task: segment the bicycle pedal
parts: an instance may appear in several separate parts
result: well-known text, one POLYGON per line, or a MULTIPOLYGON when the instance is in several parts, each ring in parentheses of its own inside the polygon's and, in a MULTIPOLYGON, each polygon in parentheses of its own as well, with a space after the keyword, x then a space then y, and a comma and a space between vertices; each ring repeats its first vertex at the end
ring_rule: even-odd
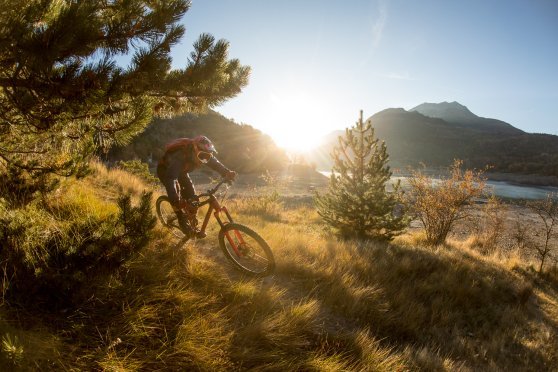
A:
POLYGON ((205 238, 207 235, 206 233, 201 231, 199 231, 195 232, 195 234, 196 238, 201 239, 201 238, 205 238))

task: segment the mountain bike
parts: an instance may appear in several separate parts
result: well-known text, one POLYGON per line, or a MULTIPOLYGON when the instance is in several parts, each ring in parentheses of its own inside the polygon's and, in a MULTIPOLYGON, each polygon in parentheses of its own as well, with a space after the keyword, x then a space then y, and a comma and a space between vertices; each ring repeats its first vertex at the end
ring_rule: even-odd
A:
POLYGON ((221 228, 218 235, 219 246, 225 255, 236 268, 245 273, 261 277, 273 274, 275 267, 275 263, 272 251, 266 241, 257 233, 248 227, 234 222, 227 208, 220 203, 215 195, 221 186, 225 184, 227 180, 221 180, 217 185, 198 196, 199 201, 195 201, 191 204, 197 208, 208 205, 201 228, 197 230, 198 221, 195 215, 189 215, 189 225, 196 234, 186 235, 180 229, 176 215, 166 195, 160 196, 156 201, 156 212, 161 224, 170 229, 173 235, 186 241, 191 238, 198 238, 205 237, 205 232, 212 214, 217 221, 221 228))

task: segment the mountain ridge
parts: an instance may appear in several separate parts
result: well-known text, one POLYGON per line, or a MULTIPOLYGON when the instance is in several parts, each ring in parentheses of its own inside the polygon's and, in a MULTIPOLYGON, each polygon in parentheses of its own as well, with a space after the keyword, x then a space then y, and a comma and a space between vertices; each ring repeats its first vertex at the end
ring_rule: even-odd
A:
POLYGON ((421 113, 426 116, 446 119, 450 116, 454 116, 461 117, 469 119, 474 118, 480 117, 469 110, 467 106, 462 105, 456 101, 450 102, 445 101, 440 103, 430 103, 426 102, 419 105, 407 111, 417 111, 421 113))
MULTIPOLYGON (((408 111, 401 108, 389 108, 378 112, 368 118, 372 123, 377 137, 385 141, 388 148, 391 164, 398 167, 415 166, 422 164, 433 167, 450 165, 454 159, 461 159, 469 168, 484 168, 489 165, 492 171, 512 174, 552 176, 554 184, 558 184, 558 136, 547 134, 535 134, 527 133, 501 120, 480 117, 471 112, 467 107, 456 102, 437 104, 421 104, 408 111), (451 108, 465 113, 471 120, 463 120, 464 115, 458 120, 455 115, 451 115, 451 108)), ((328 155, 337 143, 337 136, 344 132, 338 131, 325 136, 327 142, 318 149, 314 155, 309 155, 309 161, 313 162, 320 168, 327 169, 331 167, 331 160, 328 155)))
POLYGON ((428 117, 439 118, 456 125, 469 127, 481 131, 492 131, 504 134, 519 134, 525 132, 503 121, 496 119, 481 117, 470 111, 467 106, 462 105, 456 101, 450 102, 445 101, 440 103, 423 103, 409 110, 418 112, 428 117))

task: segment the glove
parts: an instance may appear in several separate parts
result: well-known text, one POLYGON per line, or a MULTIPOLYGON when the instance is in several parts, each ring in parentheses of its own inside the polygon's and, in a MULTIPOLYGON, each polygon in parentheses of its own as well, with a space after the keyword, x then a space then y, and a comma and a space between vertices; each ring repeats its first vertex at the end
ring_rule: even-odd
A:
POLYGON ((225 180, 230 182, 236 179, 237 173, 234 171, 228 171, 224 176, 225 180))

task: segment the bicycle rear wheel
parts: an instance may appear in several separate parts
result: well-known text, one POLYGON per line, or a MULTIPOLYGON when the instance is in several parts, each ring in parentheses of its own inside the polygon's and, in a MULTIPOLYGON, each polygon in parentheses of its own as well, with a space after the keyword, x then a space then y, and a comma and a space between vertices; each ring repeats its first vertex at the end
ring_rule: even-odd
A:
POLYGON ((181 239, 185 237, 185 235, 180 228, 176 215, 173 209, 167 196, 164 195, 159 197, 156 201, 156 212, 159 219, 162 224, 166 227, 170 229, 172 234, 177 237, 181 239))
POLYGON ((253 275, 262 277, 272 274, 275 268, 275 261, 271 249, 262 237, 248 227, 240 224, 232 223, 228 223, 219 231, 219 244, 225 255, 234 265, 238 269, 243 272, 253 275))

